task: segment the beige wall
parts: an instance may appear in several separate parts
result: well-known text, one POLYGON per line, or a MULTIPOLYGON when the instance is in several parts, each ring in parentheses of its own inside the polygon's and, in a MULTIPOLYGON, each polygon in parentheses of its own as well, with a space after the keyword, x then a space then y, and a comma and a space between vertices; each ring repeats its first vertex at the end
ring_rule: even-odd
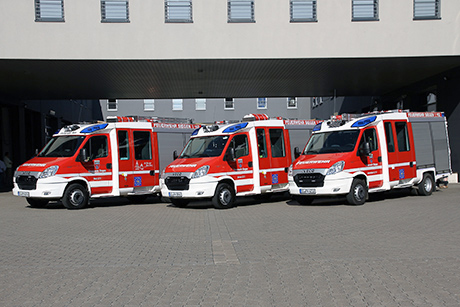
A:
POLYGON ((35 22, 34 0, 3 0, 0 12, 0 58, 35 59, 139 59, 242 58, 317 58, 460 55, 459 33, 460 29, 460 0, 441 0, 441 20, 413 21, 413 0, 381 0, 379 4, 379 21, 351 22, 351 0, 318 0, 317 14, 318 22, 310 23, 289 23, 289 0, 255 0, 255 23, 227 23, 227 0, 193 0, 193 23, 164 23, 164 0, 130 0, 130 23, 101 23, 100 0, 64 0, 65 23, 35 22))

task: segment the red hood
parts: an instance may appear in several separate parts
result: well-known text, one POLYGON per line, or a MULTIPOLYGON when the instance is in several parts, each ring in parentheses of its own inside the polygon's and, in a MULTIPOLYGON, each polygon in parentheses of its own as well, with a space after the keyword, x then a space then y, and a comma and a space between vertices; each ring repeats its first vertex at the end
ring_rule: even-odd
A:
POLYGON ((329 154, 309 155, 302 155, 293 162, 293 169, 319 168, 326 169, 330 167, 337 162, 343 160, 347 160, 347 156, 351 155, 350 151, 345 153, 333 153, 329 154))
POLYGON ((165 170, 166 173, 177 172, 193 172, 197 170, 199 168, 204 165, 209 165, 213 163, 213 161, 218 157, 211 157, 209 158, 197 158, 177 159, 167 166, 165 170))
POLYGON ((19 166, 18 171, 27 171, 40 172, 51 166, 56 165, 61 166, 64 162, 69 160, 71 158, 65 157, 66 158, 58 157, 34 157, 26 162, 19 166))

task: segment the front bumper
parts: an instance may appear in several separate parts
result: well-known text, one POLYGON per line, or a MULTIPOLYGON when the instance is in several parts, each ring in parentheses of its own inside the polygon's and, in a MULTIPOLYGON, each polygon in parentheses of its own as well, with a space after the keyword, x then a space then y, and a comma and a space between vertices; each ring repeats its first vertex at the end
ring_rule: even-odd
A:
POLYGON ((195 179, 190 179, 189 186, 188 190, 171 190, 165 185, 164 179, 160 179, 161 193, 163 197, 181 199, 179 198, 191 199, 195 199, 210 198, 214 196, 216 188, 218 183, 217 179, 213 178, 209 176, 204 176, 206 177, 195 179))
POLYGON ((14 179, 14 186, 12 191, 13 195, 31 198, 59 199, 62 198, 63 194, 68 182, 64 179, 57 176, 46 178, 37 180, 35 189, 20 189, 18 185, 14 179))
POLYGON ((289 191, 291 195, 312 196, 330 196, 341 195, 349 193, 353 181, 353 177, 350 175, 343 174, 339 175, 325 176, 323 187, 298 187, 293 178, 294 177, 289 177, 289 191))

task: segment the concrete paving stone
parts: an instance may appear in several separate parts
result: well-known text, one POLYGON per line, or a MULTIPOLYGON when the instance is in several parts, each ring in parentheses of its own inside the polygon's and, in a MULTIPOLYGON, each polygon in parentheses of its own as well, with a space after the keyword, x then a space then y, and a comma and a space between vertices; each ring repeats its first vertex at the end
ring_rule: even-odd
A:
POLYGON ((405 196, 367 203, 359 208, 342 205, 291 206, 287 201, 276 201, 261 205, 246 203, 231 210, 215 210, 209 207, 178 209, 160 203, 137 205, 116 205, 94 207, 86 210, 70 211, 53 207, 38 209, 29 208, 23 199, 7 194, 0 194, 0 290, 0 306, 36 306, 40 303, 52 306, 84 305, 103 306, 122 304, 129 306, 166 306, 172 304, 211 306, 345 306, 399 306, 458 306, 460 289, 460 249, 457 235, 460 231, 458 199, 459 185, 449 187, 428 197, 405 196), (214 264, 213 242, 221 241, 223 255, 240 264, 214 264))

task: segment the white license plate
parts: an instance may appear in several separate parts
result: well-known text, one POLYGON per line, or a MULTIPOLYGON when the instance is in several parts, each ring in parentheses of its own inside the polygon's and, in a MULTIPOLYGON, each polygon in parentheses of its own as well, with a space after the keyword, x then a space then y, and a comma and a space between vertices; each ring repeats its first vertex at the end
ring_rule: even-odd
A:
POLYGON ((182 192, 169 192, 169 196, 172 197, 182 197, 182 192))
POLYGON ((18 192, 18 196, 27 197, 29 197, 30 194, 28 193, 30 192, 20 191, 18 192))
POLYGON ((300 189, 300 194, 307 194, 311 195, 312 194, 316 194, 316 189, 300 189))

